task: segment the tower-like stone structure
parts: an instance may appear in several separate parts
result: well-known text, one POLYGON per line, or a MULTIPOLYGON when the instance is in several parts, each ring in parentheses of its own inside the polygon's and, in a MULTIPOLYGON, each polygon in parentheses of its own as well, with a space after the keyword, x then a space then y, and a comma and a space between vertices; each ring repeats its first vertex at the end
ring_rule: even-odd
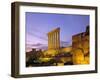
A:
POLYGON ((57 28, 48 33, 48 49, 59 49, 60 47, 60 28, 57 28))

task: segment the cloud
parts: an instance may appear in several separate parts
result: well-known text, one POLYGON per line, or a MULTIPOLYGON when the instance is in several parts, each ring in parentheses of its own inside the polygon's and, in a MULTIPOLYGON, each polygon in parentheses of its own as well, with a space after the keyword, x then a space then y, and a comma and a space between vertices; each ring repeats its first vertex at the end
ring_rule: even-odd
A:
POLYGON ((36 44, 32 44, 32 46, 38 46, 36 47, 41 46, 44 44, 38 43, 36 44))
POLYGON ((71 45, 71 42, 60 41, 60 47, 66 47, 71 45))
POLYGON ((45 44, 38 43, 36 44, 26 44, 26 49, 32 49, 33 48, 45 50, 47 49, 47 45, 45 44))

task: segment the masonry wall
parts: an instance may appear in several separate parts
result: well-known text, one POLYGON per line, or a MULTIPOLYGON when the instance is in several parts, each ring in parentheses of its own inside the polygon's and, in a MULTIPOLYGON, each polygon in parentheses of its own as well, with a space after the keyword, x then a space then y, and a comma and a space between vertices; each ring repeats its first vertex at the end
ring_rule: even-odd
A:
POLYGON ((90 55, 89 50, 89 26, 87 26, 86 31, 72 36, 72 47, 73 59, 72 57, 73 61, 73 64, 89 64, 89 53, 90 55))

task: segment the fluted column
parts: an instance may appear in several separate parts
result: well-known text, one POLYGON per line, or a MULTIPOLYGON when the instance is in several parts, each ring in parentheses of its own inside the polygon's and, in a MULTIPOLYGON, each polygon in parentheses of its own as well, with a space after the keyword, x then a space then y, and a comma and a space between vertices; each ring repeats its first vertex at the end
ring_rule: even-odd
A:
POLYGON ((58 45, 59 43, 58 48, 60 48, 60 33, 58 31, 58 36, 59 34, 58 39, 58 45))
POLYGON ((52 35, 50 33, 50 50, 52 47, 52 35))
POLYGON ((53 38, 54 42, 53 40, 54 48, 55 49, 56 48, 55 45, 55 31, 53 37, 54 35, 54 40, 53 38))
POLYGON ((51 45, 50 44, 50 38, 51 40, 50 35, 49 33, 48 36, 48 48, 49 50, 51 45))
POLYGON ((60 39, 59 30, 57 33, 57 48, 61 47, 60 46, 60 39))
POLYGON ((52 31, 48 33, 48 49, 56 49, 60 48, 60 28, 56 28, 58 29, 55 29, 52 31))
POLYGON ((50 46, 49 42, 50 44, 50 42, 49 38, 50 40, 49 36, 50 37, 48 33, 48 50, 50 46))
POLYGON ((55 32, 55 48, 57 48, 57 32, 55 32))

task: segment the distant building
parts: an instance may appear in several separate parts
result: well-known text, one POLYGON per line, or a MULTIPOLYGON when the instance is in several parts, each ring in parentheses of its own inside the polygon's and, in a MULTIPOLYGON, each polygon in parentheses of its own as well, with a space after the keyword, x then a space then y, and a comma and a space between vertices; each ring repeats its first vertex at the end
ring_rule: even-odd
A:
POLYGON ((41 52, 42 52, 40 48, 38 51, 34 48, 33 47, 32 51, 28 52, 26 52, 26 61, 27 61, 31 58, 35 58, 39 57, 41 52))

